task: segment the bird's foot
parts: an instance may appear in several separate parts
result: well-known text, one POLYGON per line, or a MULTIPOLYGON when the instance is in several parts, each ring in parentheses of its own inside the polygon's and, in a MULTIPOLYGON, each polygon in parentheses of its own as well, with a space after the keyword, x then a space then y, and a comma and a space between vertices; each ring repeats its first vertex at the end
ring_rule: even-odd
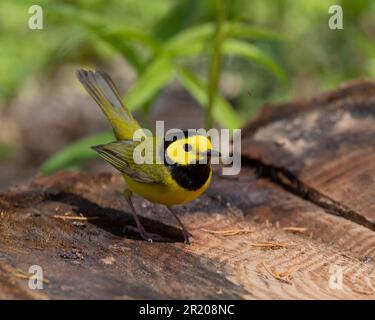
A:
POLYGON ((132 231, 137 233, 145 240, 149 242, 158 241, 167 241, 168 239, 161 236, 157 234, 153 233, 149 233, 144 230, 145 229, 140 229, 134 226, 130 225, 126 225, 123 229, 123 233, 125 233, 128 231, 132 231))
POLYGON ((191 244, 193 240, 193 237, 191 233, 185 230, 182 230, 182 232, 184 239, 184 243, 187 244, 191 244))

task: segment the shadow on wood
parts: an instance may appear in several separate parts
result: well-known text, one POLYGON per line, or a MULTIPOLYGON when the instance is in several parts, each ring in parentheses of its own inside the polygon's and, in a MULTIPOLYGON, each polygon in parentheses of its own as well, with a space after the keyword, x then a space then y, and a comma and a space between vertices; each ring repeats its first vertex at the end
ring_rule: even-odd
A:
POLYGON ((239 177, 228 179, 214 175, 212 185, 202 197, 178 209, 181 218, 192 233, 195 240, 191 246, 183 244, 180 231, 172 217, 164 208, 135 197, 135 206, 148 230, 169 238, 170 242, 149 243, 141 240, 136 234, 122 234, 123 225, 134 223, 118 189, 124 187, 121 175, 99 174, 95 175, 61 172, 49 177, 38 177, 31 183, 15 187, 0 195, 0 298, 68 299, 75 298, 155 299, 159 298, 250 299, 375 299, 375 236, 373 225, 375 202, 375 83, 359 82, 314 98, 266 108, 243 129, 242 151, 243 166, 239 177), (39 265, 44 269, 45 282, 43 291, 30 290, 27 285, 28 269, 31 265, 39 265), (340 269, 344 277, 340 289, 331 287, 332 277, 340 269))

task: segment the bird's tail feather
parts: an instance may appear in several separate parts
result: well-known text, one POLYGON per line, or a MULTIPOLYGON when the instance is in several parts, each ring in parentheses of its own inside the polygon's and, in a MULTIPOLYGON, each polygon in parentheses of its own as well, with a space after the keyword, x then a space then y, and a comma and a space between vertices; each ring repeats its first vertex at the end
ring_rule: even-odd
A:
POLYGON ((123 103, 116 87, 114 83, 108 74, 102 71, 87 71, 80 68, 77 72, 77 76, 79 80, 90 95, 96 102, 102 110, 110 122, 113 128, 115 134, 118 139, 131 139, 135 130, 139 129, 140 127, 137 121, 135 120, 130 112, 123 103))

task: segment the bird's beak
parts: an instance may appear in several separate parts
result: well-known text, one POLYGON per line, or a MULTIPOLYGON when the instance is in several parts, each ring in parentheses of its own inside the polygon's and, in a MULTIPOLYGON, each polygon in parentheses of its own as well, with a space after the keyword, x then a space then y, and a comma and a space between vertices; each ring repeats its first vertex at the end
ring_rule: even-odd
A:
POLYGON ((218 151, 212 149, 207 151, 207 156, 214 157, 221 157, 221 153, 218 151))

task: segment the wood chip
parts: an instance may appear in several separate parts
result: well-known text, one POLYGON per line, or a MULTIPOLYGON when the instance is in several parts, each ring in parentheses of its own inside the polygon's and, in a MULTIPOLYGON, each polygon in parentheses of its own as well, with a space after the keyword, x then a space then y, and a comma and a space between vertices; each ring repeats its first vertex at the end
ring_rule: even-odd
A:
POLYGON ((292 244, 285 244, 277 242, 260 242, 258 243, 252 243, 251 246, 256 247, 270 249, 275 249, 290 248, 296 246, 292 244))
POLYGON ((101 262, 106 265, 111 265, 117 260, 112 256, 108 256, 102 259, 100 259, 100 263, 101 262))
POLYGON ((294 270, 293 268, 288 269, 288 270, 283 272, 279 272, 273 271, 271 267, 267 264, 264 262, 262 262, 263 265, 267 272, 271 275, 276 279, 282 282, 286 283, 291 284, 291 275, 294 270))
POLYGON ((308 229, 309 228, 301 227, 284 227, 283 230, 286 231, 294 232, 305 233, 308 229))
POLYGON ((53 218, 65 220, 80 221, 84 221, 100 219, 100 217, 94 217, 76 216, 68 216, 54 215, 53 218))
POLYGON ((252 233, 256 230, 248 228, 238 229, 220 230, 214 230, 204 229, 202 228, 201 230, 208 233, 220 235, 225 236, 232 236, 240 234, 252 233))

